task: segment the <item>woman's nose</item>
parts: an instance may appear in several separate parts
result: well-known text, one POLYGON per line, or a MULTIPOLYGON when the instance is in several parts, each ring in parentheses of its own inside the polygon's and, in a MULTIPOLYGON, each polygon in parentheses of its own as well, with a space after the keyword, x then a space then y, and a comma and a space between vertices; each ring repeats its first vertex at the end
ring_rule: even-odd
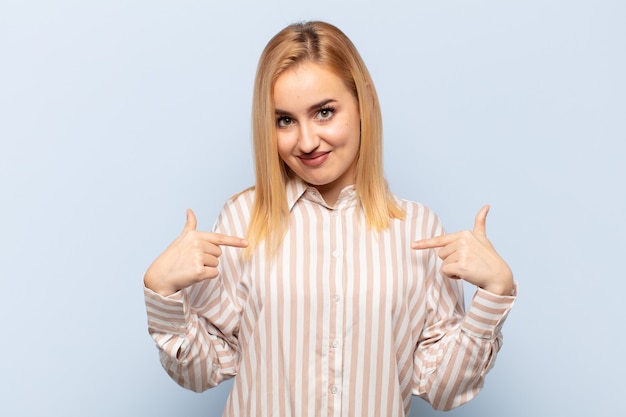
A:
POLYGON ((302 125, 299 134, 298 145, 302 153, 310 153, 319 147, 320 139, 318 134, 315 129, 311 126, 306 125, 302 125))

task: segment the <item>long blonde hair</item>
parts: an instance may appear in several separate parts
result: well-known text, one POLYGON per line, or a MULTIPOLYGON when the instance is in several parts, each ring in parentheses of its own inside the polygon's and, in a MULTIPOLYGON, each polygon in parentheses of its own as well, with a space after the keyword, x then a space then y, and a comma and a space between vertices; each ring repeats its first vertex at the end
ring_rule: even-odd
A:
POLYGON ((286 196, 286 183, 292 174, 284 162, 279 157, 276 140, 276 121, 273 92, 275 82, 284 71, 304 62, 311 62, 325 67, 340 77, 358 101, 361 120, 361 142, 357 158, 355 186, 368 226, 378 230, 387 228, 391 218, 404 218, 404 213, 391 196, 383 173, 382 160, 382 118, 378 98, 370 75, 356 48, 346 35, 333 25, 323 22, 314 21, 293 24, 282 30, 269 41, 260 58, 256 74, 253 97, 253 141, 256 179, 255 196, 247 238, 250 244, 247 250, 248 255, 264 240, 268 254, 273 253, 280 244, 286 230, 289 213, 286 196))

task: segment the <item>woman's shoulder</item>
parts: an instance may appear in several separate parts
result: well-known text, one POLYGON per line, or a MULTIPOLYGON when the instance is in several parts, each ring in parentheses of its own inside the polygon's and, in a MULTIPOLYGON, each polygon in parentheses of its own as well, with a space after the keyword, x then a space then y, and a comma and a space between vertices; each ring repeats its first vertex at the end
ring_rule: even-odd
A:
POLYGON ((255 187, 251 186, 235 194, 226 200, 224 206, 239 205, 247 205, 251 206, 253 202, 254 198, 254 193, 255 187))
POLYGON ((405 214, 403 221, 415 224, 421 224, 425 225, 427 224, 433 227, 437 228, 441 226, 441 222, 436 212, 428 206, 420 202, 412 201, 405 198, 401 198, 394 194, 392 195, 395 201, 405 214))
POLYGON ((409 214, 413 215, 417 214, 431 216, 436 216, 436 213, 428 206, 420 202, 414 201, 404 198, 398 196, 394 194, 391 195, 398 206, 402 209, 409 215, 409 214))
POLYGON ((216 226, 224 223, 237 224, 241 227, 248 224, 254 200, 254 187, 250 187, 232 196, 225 201, 221 210, 218 215, 216 222, 216 226))

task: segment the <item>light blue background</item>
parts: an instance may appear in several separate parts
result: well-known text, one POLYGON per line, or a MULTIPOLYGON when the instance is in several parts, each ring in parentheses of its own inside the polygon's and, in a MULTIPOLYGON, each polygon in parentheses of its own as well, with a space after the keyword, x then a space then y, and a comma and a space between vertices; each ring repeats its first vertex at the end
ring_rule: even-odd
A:
MULTIPOLYGON (((426 203, 437 211, 449 231, 471 228, 475 212, 486 202, 493 206, 487 222, 489 237, 513 268, 521 295, 505 326, 505 345, 481 395, 448 416, 615 416, 623 412, 625 362, 624 321, 626 206, 624 154, 626 103, 626 9, 624 1, 503 1, 268 1, 0 1, 0 277, 3 296, 0 305, 0 402, 3 416, 219 416, 230 383, 200 395, 178 388, 159 366, 157 353, 147 333, 141 278, 148 265, 183 228, 186 207, 195 209, 202 229, 209 229, 224 199, 253 183, 250 137, 251 90, 257 58, 268 39, 288 23, 304 19, 323 19, 340 26, 357 45, 372 72, 384 108, 386 173, 393 191, 406 198, 426 203)), ((411 409, 414 416, 439 416, 418 398, 411 409)))

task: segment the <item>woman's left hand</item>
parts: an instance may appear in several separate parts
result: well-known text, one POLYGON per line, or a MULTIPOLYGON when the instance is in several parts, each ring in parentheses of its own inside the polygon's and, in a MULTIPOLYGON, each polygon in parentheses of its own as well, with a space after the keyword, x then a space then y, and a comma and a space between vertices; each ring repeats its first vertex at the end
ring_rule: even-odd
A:
POLYGON ((417 241, 411 245, 412 249, 420 250, 432 248, 439 248, 438 255, 443 261, 441 272, 446 277, 456 279, 462 279, 492 293, 502 295, 511 295, 514 286, 512 273, 506 262, 499 256, 486 236, 486 218, 490 207, 486 204, 476 215, 473 231, 463 231, 417 241))

